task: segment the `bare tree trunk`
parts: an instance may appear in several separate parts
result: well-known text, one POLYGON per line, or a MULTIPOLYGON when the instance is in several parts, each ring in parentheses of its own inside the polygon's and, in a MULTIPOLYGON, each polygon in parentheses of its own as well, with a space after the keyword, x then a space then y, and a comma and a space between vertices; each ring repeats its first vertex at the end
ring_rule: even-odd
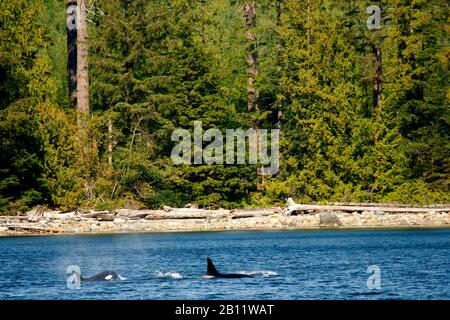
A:
POLYGON ((87 0, 78 0, 79 8, 79 15, 77 33, 77 111, 81 113, 88 114, 89 112, 89 91, 88 68, 88 44, 87 33, 88 29, 87 12, 87 0))
POLYGON ((88 67, 88 32, 87 9, 87 0, 77 0, 76 39, 77 40, 76 47, 76 84, 77 88, 76 93, 76 104, 78 128, 78 147, 79 163, 83 170, 82 176, 86 179, 84 183, 87 200, 91 201, 95 196, 95 184, 91 177, 93 166, 94 155, 97 149, 97 145, 95 140, 91 141, 89 123, 89 90, 88 67))
POLYGON ((247 86, 248 100, 248 111, 259 111, 259 95, 258 91, 256 87, 256 79, 259 71, 258 68, 258 64, 257 41, 255 29, 256 29, 256 2, 246 2, 243 6, 243 14, 245 25, 247 29, 245 33, 246 37, 249 40, 247 62, 248 64, 248 74, 249 74, 247 86))
MULTIPOLYGON (((282 52, 283 46, 281 40, 280 34, 281 22, 281 10, 282 10, 281 6, 282 0, 277 0, 276 3, 276 24, 278 31, 278 41, 277 50, 278 70, 277 70, 279 75, 281 74, 282 66, 281 54, 282 52)), ((277 129, 281 129, 281 119, 283 114, 281 108, 279 101, 277 101, 277 118, 276 127, 277 129)))
POLYGON ((67 64, 68 80, 69 102, 70 106, 75 108, 77 104, 76 96, 77 80, 77 26, 76 27, 77 19, 77 9, 76 11, 77 4, 77 0, 67 0, 66 4, 67 6, 66 14, 67 16, 66 24, 67 28, 67 43, 68 59, 67 64))
POLYGON ((374 44, 373 44, 372 48, 372 52, 375 58, 373 74, 373 82, 374 102, 374 106, 377 110, 379 108, 381 103, 382 85, 382 55, 381 50, 378 45, 374 44))
POLYGON ((112 170, 113 160, 113 129, 111 112, 108 116, 108 143, 107 147, 108 159, 108 165, 110 170, 112 170))
POLYGON ((86 161, 90 164, 91 152, 91 148, 89 140, 89 128, 88 124, 89 118, 89 98, 88 65, 88 54, 87 25, 88 24, 87 17, 87 0, 77 0, 78 5, 77 15, 78 13, 77 24, 77 70, 76 74, 77 82, 77 90, 76 94, 77 98, 77 107, 78 129, 80 148, 80 154, 82 161, 86 161))
MULTIPOLYGON (((247 86, 248 112, 259 112, 259 93, 256 86, 256 82, 259 71, 258 62, 257 42, 256 31, 256 2, 245 2, 242 6, 244 23, 246 27, 245 34, 248 41, 247 52, 247 61, 248 67, 247 71, 248 75, 247 86)), ((257 140, 256 150, 259 150, 259 122, 255 120, 254 125, 256 132, 256 142, 257 140)), ((262 184, 264 184, 264 176, 262 176, 262 184)), ((257 188, 260 189, 261 187, 258 183, 257 188)))

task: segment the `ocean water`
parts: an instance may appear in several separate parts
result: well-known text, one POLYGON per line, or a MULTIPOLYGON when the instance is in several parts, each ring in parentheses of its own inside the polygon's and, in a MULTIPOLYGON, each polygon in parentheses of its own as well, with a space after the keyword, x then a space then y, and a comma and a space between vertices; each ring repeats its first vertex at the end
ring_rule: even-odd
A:
POLYGON ((348 299, 450 299, 450 229, 423 229, 419 230, 355 230, 267 232, 168 233, 79 236, 18 237, 0 238, 0 299, 348 299), (83 276, 91 276, 106 270, 114 271, 127 279, 107 282, 82 282, 79 290, 67 285, 68 266, 78 266, 83 276), (201 279, 206 270, 206 256, 211 257, 219 272, 253 274, 253 278, 227 279, 201 279))

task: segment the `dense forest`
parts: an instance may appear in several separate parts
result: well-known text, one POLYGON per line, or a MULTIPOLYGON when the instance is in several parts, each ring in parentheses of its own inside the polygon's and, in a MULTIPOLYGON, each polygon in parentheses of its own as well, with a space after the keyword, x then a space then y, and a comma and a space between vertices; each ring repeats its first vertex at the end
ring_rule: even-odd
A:
POLYGON ((258 207, 279 205, 291 196, 298 202, 351 202, 448 203, 450 199, 449 181, 450 167, 449 8, 447 0, 348 0, 261 0, 249 1, 227 0, 77 0, 86 6, 86 78, 89 82, 82 108, 73 93, 68 57, 70 52, 66 5, 77 1, 55 0, 9 0, 0 3, 0 214, 19 213, 39 204, 62 210, 81 208, 158 208, 164 205, 179 206, 194 202, 202 207, 258 207), (197 119, 207 128, 280 128, 280 171, 274 176, 259 176, 256 165, 174 165, 170 157, 174 143, 170 137, 175 128, 191 129, 197 119), (381 8, 381 28, 369 30, 367 7, 374 4, 381 8))

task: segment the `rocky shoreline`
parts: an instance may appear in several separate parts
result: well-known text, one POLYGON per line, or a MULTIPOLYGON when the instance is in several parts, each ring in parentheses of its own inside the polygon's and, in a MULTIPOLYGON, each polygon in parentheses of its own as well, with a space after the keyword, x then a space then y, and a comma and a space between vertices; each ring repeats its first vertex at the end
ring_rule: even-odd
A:
POLYGON ((304 211, 297 211, 294 215, 292 210, 279 208, 257 209, 225 210, 179 209, 171 208, 164 210, 134 210, 120 209, 110 212, 94 212, 96 211, 63 213, 52 211, 46 211, 37 216, 32 214, 27 216, 6 216, 0 217, 0 236, 35 235, 66 234, 97 234, 120 233, 161 232, 192 232, 238 230, 299 230, 303 229, 340 228, 346 229, 361 228, 450 228, 450 212, 447 208, 436 210, 429 208, 416 209, 411 212, 387 212, 390 210, 367 210, 351 211, 327 210, 322 205, 320 209, 309 208, 304 211))

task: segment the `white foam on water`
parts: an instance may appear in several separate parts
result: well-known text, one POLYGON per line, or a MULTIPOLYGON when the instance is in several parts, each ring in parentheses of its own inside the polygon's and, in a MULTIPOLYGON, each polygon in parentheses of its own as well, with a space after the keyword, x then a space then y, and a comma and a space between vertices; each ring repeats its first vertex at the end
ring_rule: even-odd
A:
POLYGON ((267 270, 257 270, 253 271, 246 271, 238 272, 241 274, 253 276, 262 277, 270 277, 277 276, 278 274, 278 273, 273 271, 267 270))
POLYGON ((153 276, 154 276, 157 278, 165 278, 178 279, 182 279, 183 277, 183 275, 177 272, 163 272, 159 270, 155 270, 157 271, 153 272, 153 276))
POLYGON ((123 281, 126 280, 127 280, 127 278, 123 276, 119 275, 118 276, 119 280, 123 281))

